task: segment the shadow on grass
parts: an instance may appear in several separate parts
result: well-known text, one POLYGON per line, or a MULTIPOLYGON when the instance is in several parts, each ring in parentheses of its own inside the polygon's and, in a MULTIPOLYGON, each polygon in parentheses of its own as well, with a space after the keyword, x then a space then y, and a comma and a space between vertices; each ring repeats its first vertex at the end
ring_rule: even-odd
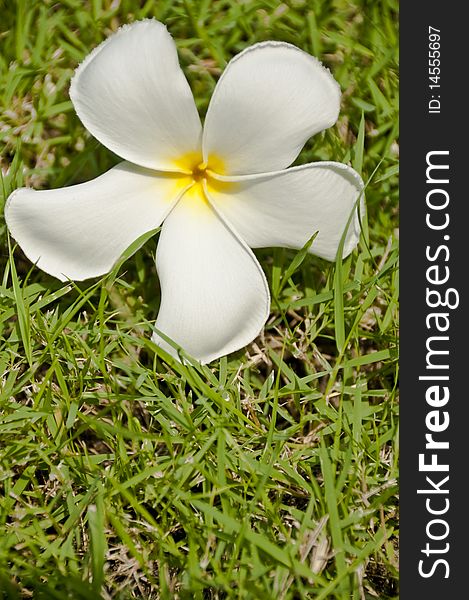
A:
POLYGON ((31 597, 37 600, 100 600, 102 597, 96 589, 90 584, 85 582, 78 577, 70 575, 55 574, 46 581, 41 581, 41 571, 31 568, 25 575, 20 582, 16 581, 4 571, 0 573, 0 598, 3 600, 19 600, 31 597))

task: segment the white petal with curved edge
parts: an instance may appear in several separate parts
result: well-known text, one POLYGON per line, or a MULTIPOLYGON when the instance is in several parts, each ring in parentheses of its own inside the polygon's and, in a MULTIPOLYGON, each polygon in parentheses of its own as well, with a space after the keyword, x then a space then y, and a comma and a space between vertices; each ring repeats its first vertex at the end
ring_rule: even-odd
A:
MULTIPOLYGON (((186 193, 164 222, 157 250, 156 263, 162 290, 161 306, 155 326, 192 356, 205 363, 241 348, 253 340, 260 332, 269 314, 270 306, 270 296, 264 273, 252 252, 200 197, 199 190, 193 189, 186 193)), ((155 332, 152 340, 177 358, 177 352, 155 332)))
MULTIPOLYGON (((332 162, 317 162, 274 173, 241 177, 224 177, 222 181, 212 182, 208 189, 210 200, 221 215, 229 221, 249 246, 254 248, 276 246, 301 248, 315 232, 319 231, 309 251, 328 260, 334 260, 347 222, 358 198, 363 195, 363 181, 356 171, 344 164, 332 162)), ((360 232, 359 213, 355 210, 345 238, 343 255, 347 256, 358 243, 360 232)), ((363 196, 359 202, 361 214, 364 208, 363 196)))
POLYGON ((26 188, 17 189, 8 199, 5 209, 5 217, 9 230, 28 258, 44 271, 63 281, 68 279, 81 280, 106 274, 132 242, 145 233, 159 226, 184 189, 183 183, 187 178, 177 177, 173 174, 159 175, 152 171, 126 163, 122 163, 97 178, 88 182, 60 189, 37 191, 26 188))
POLYGON ((201 123, 189 86, 179 65, 176 47, 165 26, 155 20, 146 19, 122 27, 93 51, 78 68, 71 82, 70 95, 76 111, 86 128, 101 142, 120 157, 145 167, 163 170, 178 170, 173 162, 185 154, 196 151, 200 146, 201 123))
POLYGON ((248 48, 232 59, 217 84, 208 109, 204 127, 203 144, 204 160, 208 161, 211 154, 223 161, 225 174, 236 174, 261 173, 285 168, 294 161, 308 138, 334 124, 338 117, 340 105, 340 89, 330 72, 315 58, 292 45, 280 42, 264 42, 248 48))

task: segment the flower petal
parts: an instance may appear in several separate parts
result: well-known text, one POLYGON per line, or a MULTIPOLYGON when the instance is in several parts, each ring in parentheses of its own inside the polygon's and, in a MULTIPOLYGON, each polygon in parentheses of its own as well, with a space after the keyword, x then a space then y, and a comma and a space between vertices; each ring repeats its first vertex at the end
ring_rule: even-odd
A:
POLYGON ((105 274, 111 269, 124 250, 141 235, 158 227, 175 202, 187 186, 188 179, 174 174, 159 174, 128 163, 121 163, 92 181, 60 189, 37 191, 26 188, 17 189, 8 199, 5 209, 5 217, 11 233, 29 259, 41 269, 63 281, 68 279, 81 280, 105 274))
POLYGON ((198 150, 201 133, 201 124, 191 91, 178 62, 176 47, 165 26, 155 20, 148 19, 124 26, 94 50, 78 68, 71 83, 70 95, 76 111, 86 128, 101 142, 120 157, 145 167, 173 171, 178 169, 174 163, 184 155, 198 150))
POLYGON ((231 60, 217 84, 208 109, 203 134, 203 154, 206 162, 212 154, 223 162, 225 174, 242 174, 266 172, 285 168, 294 161, 308 138, 336 122, 340 106, 340 89, 330 72, 315 58, 292 45, 280 42, 265 42, 249 47, 231 60))
MULTIPOLYGON (((276 246, 301 248, 315 232, 319 231, 310 249, 312 253, 328 260, 334 260, 345 227, 356 202, 363 190, 363 182, 356 171, 344 164, 332 162, 317 162, 269 174, 240 177, 223 177, 216 181, 212 179, 209 188, 209 198, 218 212, 229 221, 248 245, 253 248, 276 246)), ((343 255, 347 256, 357 244, 360 233, 359 217, 355 209, 345 240, 343 255)), ((363 197, 359 202, 361 213, 364 208, 363 197)))
MULTIPOLYGON (((252 252, 216 214, 202 198, 201 186, 194 186, 180 201, 165 220, 161 233, 157 251, 156 263, 162 290, 161 306, 155 326, 192 356, 205 363, 243 347, 258 335, 268 317, 270 308, 270 296, 264 273, 252 252)), ((152 339, 175 357, 177 352, 155 332, 152 339)))

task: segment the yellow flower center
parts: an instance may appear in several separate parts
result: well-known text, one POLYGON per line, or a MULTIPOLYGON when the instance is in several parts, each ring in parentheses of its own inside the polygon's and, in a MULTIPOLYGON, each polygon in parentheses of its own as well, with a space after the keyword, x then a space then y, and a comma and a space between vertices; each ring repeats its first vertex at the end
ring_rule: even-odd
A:
POLYGON ((207 162, 204 162, 200 152, 190 152, 181 156, 173 162, 177 170, 191 176, 194 181, 198 181, 209 178, 211 172, 221 175, 225 175, 224 161, 215 155, 210 156, 207 162))
POLYGON ((222 190, 226 192, 227 188, 231 189, 235 188, 236 184, 222 182, 214 178, 214 174, 222 175, 225 173, 224 162, 216 156, 212 156, 205 162, 199 152, 192 152, 184 155, 173 162, 180 175, 176 175, 176 193, 185 189, 184 197, 180 200, 188 206, 190 205, 195 208, 209 205, 205 190, 206 189, 208 193, 222 190))
POLYGON ((210 176, 207 174, 208 164, 204 162, 203 162, 198 165, 192 169, 192 178, 195 182, 199 182, 203 179, 205 179, 210 176))

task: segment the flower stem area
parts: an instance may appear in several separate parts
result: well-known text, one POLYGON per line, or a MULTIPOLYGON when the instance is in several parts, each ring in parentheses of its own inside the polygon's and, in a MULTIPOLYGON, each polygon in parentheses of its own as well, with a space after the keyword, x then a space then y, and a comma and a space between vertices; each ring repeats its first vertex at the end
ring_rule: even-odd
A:
POLYGON ((398 597, 398 115, 398 1, 335 0, 142 2, 101 0, 85 1, 19 0, 3 4, 0 28, 0 273, 0 596, 7 598, 156 599, 392 600, 398 597), (89 135, 73 112, 68 90, 73 70, 94 47, 122 24, 150 16, 164 22, 177 43, 180 62, 203 118, 218 77, 231 57, 250 45, 269 39, 290 42, 319 58, 331 71, 342 89, 342 106, 338 124, 309 141, 295 164, 333 160, 351 165, 364 179, 367 211, 358 248, 344 261, 329 263, 300 250, 268 249, 254 251, 267 276, 272 298, 270 317, 258 338, 246 348, 205 365, 178 362, 150 341, 161 298, 154 260, 157 238, 146 236, 126 252, 131 258, 100 280, 64 284, 33 267, 7 235, 2 206, 16 187, 56 188, 86 181, 105 172, 119 160, 89 135))

